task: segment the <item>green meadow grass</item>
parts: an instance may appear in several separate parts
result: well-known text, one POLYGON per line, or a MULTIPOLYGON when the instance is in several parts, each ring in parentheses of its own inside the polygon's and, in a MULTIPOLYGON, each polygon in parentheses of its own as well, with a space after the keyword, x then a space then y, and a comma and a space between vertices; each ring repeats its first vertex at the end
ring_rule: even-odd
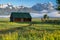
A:
POLYGON ((0 30, 4 32, 0 32, 0 40, 60 40, 60 24, 56 24, 46 23, 42 23, 40 19, 41 18, 33 18, 31 24, 32 22, 31 26, 30 23, 24 22, 18 22, 20 23, 16 22, 9 22, 9 18, 0 18, 0 30), (5 32, 2 30, 7 30, 5 29, 9 29, 13 31, 9 31, 5 32), (14 28, 12 29, 16 28, 19 27, 19 31, 18 29, 15 29, 15 31, 10 28, 14 28))

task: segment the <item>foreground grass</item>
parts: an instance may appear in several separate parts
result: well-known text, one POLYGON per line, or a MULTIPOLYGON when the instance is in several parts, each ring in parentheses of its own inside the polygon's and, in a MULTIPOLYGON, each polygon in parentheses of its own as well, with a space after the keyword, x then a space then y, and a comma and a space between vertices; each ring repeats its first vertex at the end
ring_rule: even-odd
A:
POLYGON ((51 31, 43 31, 31 30, 18 30, 20 31, 16 31, 12 33, 10 33, 10 32, 5 34, 1 34, 0 39, 1 40, 60 40, 60 31, 59 30, 51 31))
MULTIPOLYGON (((13 22, 9 22, 9 19, 6 18, 4 19, 1 18, 0 23, 0 30, 5 29, 6 30, 7 29, 18 27, 21 29, 17 30, 16 30, 12 32, 12 31, 3 32, 1 33, 0 31, 0 40, 60 40, 60 24, 53 24, 41 23, 40 19, 36 18, 37 19, 32 19, 32 25, 31 25, 28 23, 19 23, 13 22)), ((13 29, 11 29, 11 30, 12 30, 13 29)))

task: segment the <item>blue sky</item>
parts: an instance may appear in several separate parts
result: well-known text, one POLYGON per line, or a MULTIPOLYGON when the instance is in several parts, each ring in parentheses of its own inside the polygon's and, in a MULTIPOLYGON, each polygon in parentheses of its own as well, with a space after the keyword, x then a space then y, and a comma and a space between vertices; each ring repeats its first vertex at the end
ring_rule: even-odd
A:
POLYGON ((30 7, 36 4, 37 3, 48 3, 49 1, 53 3, 55 6, 56 4, 56 0, 0 0, 0 4, 12 3, 10 4, 15 5, 17 5, 15 6, 21 5, 25 6, 30 7))

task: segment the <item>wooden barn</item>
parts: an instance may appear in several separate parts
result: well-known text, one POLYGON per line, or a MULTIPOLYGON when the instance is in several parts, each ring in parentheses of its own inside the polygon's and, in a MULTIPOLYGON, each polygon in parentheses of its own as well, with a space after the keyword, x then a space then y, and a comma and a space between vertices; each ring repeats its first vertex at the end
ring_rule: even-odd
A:
POLYGON ((10 18, 10 22, 31 22, 32 17, 31 16, 29 13, 19 12, 12 12, 10 18))

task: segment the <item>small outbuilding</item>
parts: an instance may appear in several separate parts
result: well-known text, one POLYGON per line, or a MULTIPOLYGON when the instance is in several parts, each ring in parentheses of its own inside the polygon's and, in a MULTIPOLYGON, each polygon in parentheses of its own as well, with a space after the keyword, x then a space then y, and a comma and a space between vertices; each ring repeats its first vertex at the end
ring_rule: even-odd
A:
POLYGON ((10 22, 31 22, 32 17, 31 16, 29 13, 19 12, 12 12, 10 18, 10 22))

